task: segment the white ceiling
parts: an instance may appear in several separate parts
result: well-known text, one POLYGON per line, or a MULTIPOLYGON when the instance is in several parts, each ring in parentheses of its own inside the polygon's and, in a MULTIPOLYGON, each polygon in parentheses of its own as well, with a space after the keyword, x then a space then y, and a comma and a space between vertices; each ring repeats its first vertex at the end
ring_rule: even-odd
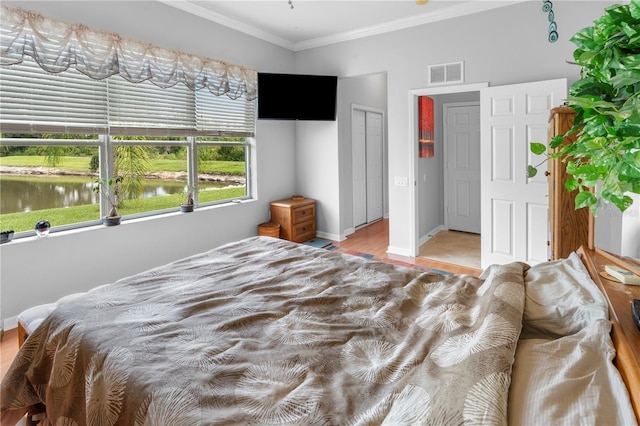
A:
POLYGON ((311 48, 415 26, 505 6, 527 0, 431 0, 425 5, 419 5, 413 0, 291 0, 292 9, 288 0, 235 0, 231 1, 201 0, 157 0, 166 4, 262 39, 294 51, 311 48))

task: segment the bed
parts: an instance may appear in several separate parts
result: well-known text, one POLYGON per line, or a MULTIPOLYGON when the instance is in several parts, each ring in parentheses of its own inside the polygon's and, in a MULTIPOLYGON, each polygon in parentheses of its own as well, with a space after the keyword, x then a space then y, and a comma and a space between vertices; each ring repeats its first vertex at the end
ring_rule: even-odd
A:
POLYGON ((478 278, 466 275, 443 275, 332 252, 269 237, 251 237, 102 286, 58 306, 24 343, 1 385, 3 421, 40 409, 52 425, 179 425, 232 424, 270 425, 487 424, 637 424, 628 388, 615 365, 608 304, 576 252, 567 259, 531 267, 523 263, 492 265, 478 278))

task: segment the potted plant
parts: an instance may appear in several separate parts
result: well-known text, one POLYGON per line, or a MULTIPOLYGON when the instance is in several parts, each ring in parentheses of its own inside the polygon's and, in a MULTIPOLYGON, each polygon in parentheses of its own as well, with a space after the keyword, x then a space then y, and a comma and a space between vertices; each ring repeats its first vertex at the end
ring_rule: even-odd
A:
POLYGON ((183 192, 185 195, 185 199, 184 203, 180 206, 182 212, 192 212, 194 208, 194 201, 193 194, 195 189, 193 186, 187 185, 184 190, 183 192))
POLYGON ((96 181, 92 191, 103 195, 108 200, 109 206, 109 210, 107 215, 103 217, 103 224, 107 226, 112 226, 120 224, 121 218, 117 210, 120 202, 120 196, 121 184, 123 180, 123 176, 114 176, 113 178, 109 179, 102 178, 96 181))
MULTIPOLYGON (((605 9, 605 13, 594 22, 594 26, 585 28, 576 33, 570 40, 578 47, 574 52, 575 63, 581 67, 581 78, 572 84, 566 104, 576 112, 573 127, 565 134, 554 137, 550 142, 549 147, 558 151, 547 154, 566 163, 566 170, 572 177, 567 180, 565 186, 569 191, 578 190, 575 200, 576 209, 589 206, 594 214, 603 201, 612 203, 622 212, 634 202, 628 193, 640 193, 640 0, 631 0, 630 4, 612 6, 605 9), (576 135, 575 142, 562 144, 564 138, 570 135, 576 135)), ((531 151, 541 155, 547 150, 543 144, 531 143, 531 151)), ((529 176, 535 175, 535 167, 529 166, 529 176)))

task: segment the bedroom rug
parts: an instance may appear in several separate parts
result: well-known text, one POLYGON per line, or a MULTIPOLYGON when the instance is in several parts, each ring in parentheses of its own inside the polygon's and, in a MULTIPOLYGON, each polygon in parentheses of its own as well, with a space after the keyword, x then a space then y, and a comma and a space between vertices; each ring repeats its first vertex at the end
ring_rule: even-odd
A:
POLYGON ((372 254, 362 252, 354 250, 348 249, 333 245, 331 245, 324 248, 328 250, 343 254, 347 254, 364 258, 376 260, 395 265, 426 272, 434 272, 439 273, 443 275, 450 275, 453 273, 449 272, 440 270, 439 269, 429 268, 422 266, 396 260, 386 258, 382 259, 377 258, 372 254))
POLYGON ((318 248, 323 248, 328 246, 332 244, 332 242, 325 239, 315 238, 313 239, 303 243, 307 245, 318 248))

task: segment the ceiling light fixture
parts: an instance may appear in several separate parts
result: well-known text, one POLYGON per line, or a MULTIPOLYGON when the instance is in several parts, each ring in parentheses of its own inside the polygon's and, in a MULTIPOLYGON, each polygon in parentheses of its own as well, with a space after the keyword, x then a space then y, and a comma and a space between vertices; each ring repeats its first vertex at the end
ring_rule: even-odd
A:
POLYGON ((416 5, 424 5, 428 3, 428 0, 416 0, 416 5))

